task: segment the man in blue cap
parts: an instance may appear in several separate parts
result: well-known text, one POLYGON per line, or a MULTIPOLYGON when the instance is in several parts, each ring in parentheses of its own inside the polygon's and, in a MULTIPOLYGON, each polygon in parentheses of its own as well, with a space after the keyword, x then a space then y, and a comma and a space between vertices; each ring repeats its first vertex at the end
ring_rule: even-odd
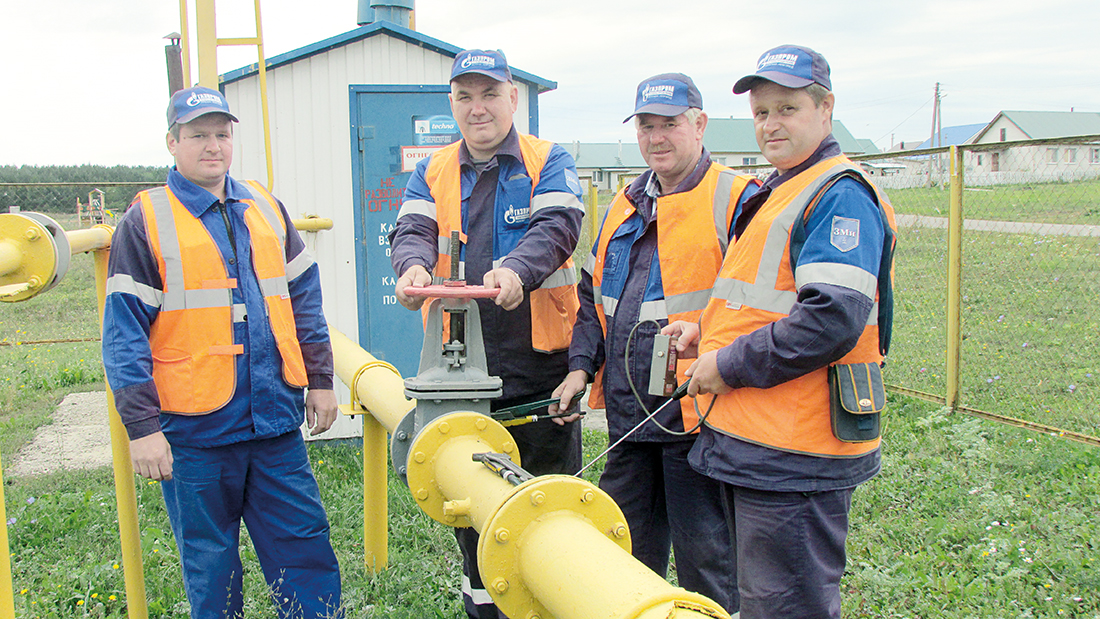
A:
MULTIPOLYGON (((501 290, 495 299, 478 299, 478 303, 489 374, 503 379, 503 395, 491 404, 494 410, 548 398, 567 372, 569 342, 577 306, 574 268, 570 257, 578 241, 584 209, 580 199, 581 187, 572 157, 557 144, 517 132, 512 120, 518 106, 518 91, 505 58, 501 52, 473 49, 460 52, 452 63, 450 105, 463 138, 420 162, 407 183, 403 204, 390 237, 392 266, 399 277, 394 290, 401 304, 417 310, 424 300, 404 294, 406 286, 424 286, 450 275, 450 232, 460 232, 459 271, 467 282, 501 290)), ((581 464, 581 429, 579 421, 560 426, 546 420, 510 428, 519 450, 524 468, 534 474, 576 473, 581 464)), ((461 528, 454 530, 463 554, 463 599, 468 616, 478 619, 496 619, 499 613, 480 579, 476 556, 478 537, 473 529, 461 528)))
POLYGON ((669 327, 686 355, 698 344, 699 357, 689 369, 691 395, 706 394, 711 413, 688 459, 696 470, 719 481, 737 551, 741 619, 840 617, 841 602, 839 584, 846 564, 845 547, 852 490, 880 471, 879 415, 884 401, 880 366, 888 347, 892 316, 891 276, 895 228, 892 206, 860 169, 844 156, 831 132, 834 103, 828 64, 821 55, 803 46, 773 48, 760 57, 756 72, 737 81, 734 94, 748 92, 758 146, 775 170, 744 206, 734 225, 736 238, 725 257, 710 300, 698 323, 679 322, 669 327))
POLYGON ((169 104, 167 146, 175 161, 165 186, 140 193, 119 223, 112 240, 102 343, 107 378, 129 438, 134 472, 160 483, 179 553, 192 618, 243 617, 242 568, 238 547, 241 520, 246 524, 280 618, 316 619, 342 617, 339 567, 329 539, 329 526, 299 428, 304 420, 314 436, 328 429, 336 417, 332 352, 323 312, 318 269, 281 203, 256 181, 237 181, 227 174, 232 158, 234 117, 222 93, 201 86, 175 92, 169 104))
MULTIPOLYGON (((731 613, 737 612, 736 562, 726 525, 718 482, 694 471, 686 460, 698 432, 698 420, 691 400, 670 404, 648 422, 646 417, 667 402, 667 397, 647 392, 656 334, 672 320, 696 320, 707 303, 740 206, 760 185, 754 177, 734 174, 729 168, 713 162, 703 143, 707 120, 699 91, 690 77, 677 72, 653 76, 638 84, 634 112, 624 122, 634 119, 640 152, 650 168, 614 197, 581 277, 580 294, 581 305, 570 351, 570 373, 554 394, 564 403, 594 380, 590 403, 595 408, 606 408, 610 442, 628 437, 610 452, 599 484, 623 510, 630 528, 633 555, 662 577, 666 574, 671 543, 679 586, 709 597, 731 613)), ((688 362, 678 371, 677 382, 683 381, 688 362)))

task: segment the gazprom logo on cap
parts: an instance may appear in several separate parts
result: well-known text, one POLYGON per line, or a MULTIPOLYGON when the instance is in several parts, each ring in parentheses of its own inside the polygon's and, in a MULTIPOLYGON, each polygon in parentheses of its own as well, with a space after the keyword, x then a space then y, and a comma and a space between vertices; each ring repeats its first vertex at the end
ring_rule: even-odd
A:
POLYGON ((495 60, 492 56, 486 55, 471 55, 464 58, 460 66, 464 69, 467 69, 475 66, 487 68, 495 68, 495 60))
POLYGON ((653 98, 672 99, 675 92, 675 85, 665 85, 657 84, 655 85, 648 85, 643 89, 642 96, 643 102, 649 102, 649 100, 653 98))
POLYGON ((762 57, 758 63, 757 71, 772 65, 780 65, 789 68, 793 68, 796 64, 798 60, 798 55, 791 53, 779 53, 777 54, 772 54, 762 57))
POLYGON ((222 105, 222 100, 219 96, 210 93, 192 92, 186 102, 189 107, 194 107, 205 104, 222 105))

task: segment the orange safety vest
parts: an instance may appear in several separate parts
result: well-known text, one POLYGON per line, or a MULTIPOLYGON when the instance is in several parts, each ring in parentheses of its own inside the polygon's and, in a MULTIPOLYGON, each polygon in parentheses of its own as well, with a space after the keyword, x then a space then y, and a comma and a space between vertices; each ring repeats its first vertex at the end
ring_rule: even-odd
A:
MULTIPOLYGON (((231 290, 237 287, 237 281, 228 277, 220 251, 202 223, 165 186, 139 193, 149 242, 155 256, 163 285, 163 298, 158 316, 152 324, 149 337, 153 361, 152 373, 163 412, 187 415, 207 414, 225 406, 232 399, 236 385, 235 355, 243 354, 243 346, 233 342, 234 307, 231 290)), ((285 244, 287 225, 274 198, 256 181, 245 181, 253 197, 243 201, 248 205, 244 217, 251 239, 253 264, 268 311, 268 319, 283 362, 283 379, 294 387, 306 387, 308 380, 298 341, 286 274, 285 244)))
MULTIPOLYGON (((893 209, 887 200, 851 161, 841 155, 820 162, 776 188, 730 248, 714 286, 714 294, 701 318, 702 340, 699 348, 700 354, 722 348, 736 339, 788 316, 797 298, 795 275, 790 265, 790 232, 800 214, 808 211, 834 178, 841 174, 857 172, 873 192, 892 230, 896 233, 893 209)), ((767 389, 741 388, 717 396, 706 425, 727 435, 779 450, 821 457, 855 457, 871 452, 879 446, 879 439, 861 443, 842 442, 833 435, 830 420, 827 369, 823 367, 800 377, 767 389)), ((855 347, 836 363, 881 362, 876 291, 876 304, 855 347)), ((893 275, 880 272, 880 277, 893 275)))
MULTIPOLYGON (((642 303, 639 320, 697 321, 710 298, 714 281, 727 248, 729 232, 740 196, 749 183, 757 183, 753 176, 736 174, 727 167, 713 162, 700 183, 690 191, 658 196, 656 200, 658 253, 662 277, 664 299, 642 303), (701 206, 709 203, 713 206, 709 210, 701 206)), ((625 187, 615 197, 602 224, 591 269, 595 306, 605 339, 607 335, 607 318, 614 315, 618 299, 604 295, 601 287, 607 250, 616 230, 636 213, 635 206, 627 199, 625 187)), ((602 366, 594 379, 588 403, 594 408, 605 408, 602 366)), ((685 430, 693 427, 698 420, 691 400, 686 398, 680 401, 685 430)), ((687 380, 684 373, 694 360, 684 359, 677 362, 677 383, 687 380)))
MULTIPOLYGON (((533 349, 547 353, 568 349, 579 304, 576 289, 576 273, 573 260, 569 258, 536 289, 530 292, 530 300, 533 349)), ((450 239, 451 231, 458 231, 460 242, 465 243, 467 239, 461 220, 461 199, 460 140, 432 154, 424 177, 435 203, 439 240, 439 255, 434 273, 437 283, 451 276, 450 239)), ((532 197, 553 143, 523 134, 518 134, 522 158, 528 175, 531 179, 532 197)), ((428 302, 422 309, 426 326, 428 302)), ((464 266, 460 265, 460 277, 464 277, 464 266)))

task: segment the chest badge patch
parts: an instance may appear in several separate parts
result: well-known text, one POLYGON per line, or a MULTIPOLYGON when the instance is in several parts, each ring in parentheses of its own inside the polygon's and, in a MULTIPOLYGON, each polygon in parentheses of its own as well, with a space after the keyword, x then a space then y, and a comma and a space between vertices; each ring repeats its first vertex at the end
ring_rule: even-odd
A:
POLYGON ((830 240, 831 244, 841 252, 847 252, 858 247, 859 243, 860 221, 856 219, 834 216, 832 222, 830 240))

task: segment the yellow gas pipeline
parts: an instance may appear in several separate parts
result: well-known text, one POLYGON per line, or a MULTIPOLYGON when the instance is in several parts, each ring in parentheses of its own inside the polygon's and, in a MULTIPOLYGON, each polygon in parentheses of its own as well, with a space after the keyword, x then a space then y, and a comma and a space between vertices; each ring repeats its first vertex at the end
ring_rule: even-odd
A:
MULTIPOLYGON (((476 459, 488 454, 505 454, 518 465, 521 457, 510 434, 500 423, 482 414, 460 411, 438 417, 421 428, 411 440, 405 471, 410 490, 422 509, 433 519, 450 526, 471 526, 481 533, 478 555, 479 570, 491 596, 505 615, 526 619, 648 619, 730 617, 718 604, 704 597, 670 585, 630 555, 630 535, 621 511, 606 494, 588 482, 571 476, 554 475, 530 478, 516 486, 491 467, 476 459)), ((355 400, 392 434, 406 432, 404 421, 416 403, 403 396, 403 380, 393 367, 379 361, 330 326, 336 373, 351 389, 355 400)), ((369 445, 364 439, 364 452, 386 449, 384 443, 369 445)), ((365 501, 365 514, 379 508, 365 501)))

